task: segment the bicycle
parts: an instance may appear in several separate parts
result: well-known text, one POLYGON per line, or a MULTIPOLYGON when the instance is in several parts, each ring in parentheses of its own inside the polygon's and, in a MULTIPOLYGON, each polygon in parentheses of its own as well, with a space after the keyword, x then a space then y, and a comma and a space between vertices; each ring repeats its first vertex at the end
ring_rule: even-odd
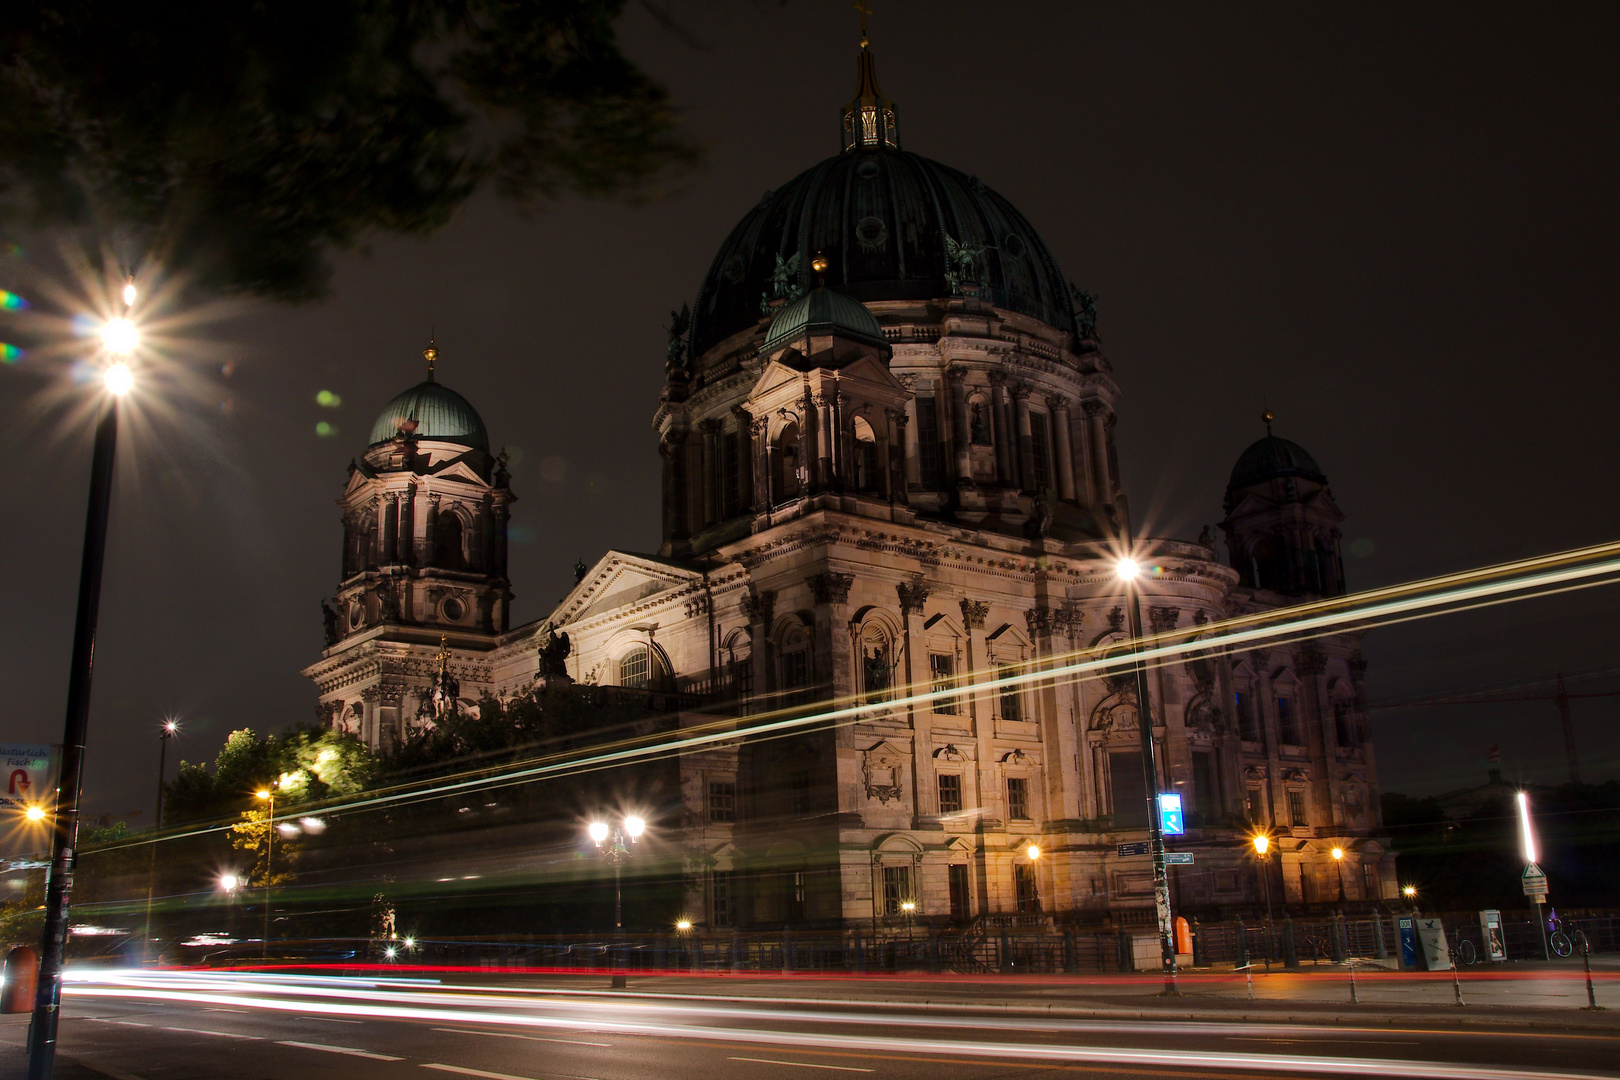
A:
POLYGON ((1475 947, 1471 940, 1462 937, 1451 950, 1452 962, 1459 966, 1470 966, 1474 964, 1477 958, 1475 947))
POLYGON ((1555 918, 1548 920, 1553 932, 1549 935, 1549 945, 1553 952, 1561 958, 1569 957, 1573 952, 1587 953, 1589 949, 1589 942, 1583 931, 1577 928, 1567 934, 1563 928, 1563 921, 1555 918))

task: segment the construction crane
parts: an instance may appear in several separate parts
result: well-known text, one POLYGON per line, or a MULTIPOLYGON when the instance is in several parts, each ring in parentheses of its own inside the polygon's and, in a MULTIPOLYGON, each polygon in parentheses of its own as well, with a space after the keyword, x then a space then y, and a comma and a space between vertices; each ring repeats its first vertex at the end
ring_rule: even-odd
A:
POLYGON ((1378 710, 1438 705, 1468 705, 1486 703, 1531 701, 1542 702, 1550 700, 1555 703, 1559 713, 1565 747, 1570 783, 1580 784, 1580 777, 1570 702, 1572 698, 1620 697, 1620 691, 1571 693, 1566 690, 1562 674, 1558 672, 1553 693, 1488 693, 1408 699, 1373 706, 1378 710))

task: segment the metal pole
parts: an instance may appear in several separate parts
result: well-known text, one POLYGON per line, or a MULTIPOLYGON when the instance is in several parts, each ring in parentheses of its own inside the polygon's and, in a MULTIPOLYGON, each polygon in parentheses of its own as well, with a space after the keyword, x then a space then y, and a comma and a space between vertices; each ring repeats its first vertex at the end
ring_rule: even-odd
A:
POLYGON ((1544 959, 1549 962, 1551 958, 1546 923, 1541 917, 1542 901, 1541 897, 1533 897, 1534 907, 1533 905, 1534 918, 1538 927, 1540 940, 1543 947, 1544 959))
POLYGON ((1270 972, 1273 953, 1273 919, 1269 888, 1269 875, 1267 867, 1267 856, 1261 854, 1258 858, 1257 866, 1262 882, 1266 908, 1266 952, 1265 957, 1266 971, 1270 972))
POLYGON ((1582 951, 1585 974, 1585 984, 1589 1002, 1588 1008, 1595 1011, 1599 1008, 1595 999, 1595 993, 1591 975, 1590 962, 1590 940, 1583 938, 1582 945, 1582 951))
POLYGON ((1155 900, 1165 993, 1177 994, 1175 956, 1163 835, 1158 813, 1158 785, 1148 685, 1140 654, 1143 635, 1139 598, 1132 582, 1127 582, 1127 603, 1132 641, 1132 656, 1138 703, 1137 713, 1148 805, 1149 836, 1154 878, 1155 900))
POLYGON ((173 732, 166 726, 160 734, 160 764, 158 776, 156 805, 154 817, 153 836, 149 852, 148 894, 146 900, 145 925, 145 939, 142 958, 150 961, 152 954, 153 927, 152 915, 155 885, 156 834, 161 826, 161 814, 163 802, 163 783, 166 770, 166 755, 167 743, 173 732))
POLYGON ((47 880, 41 961, 29 1039, 29 1080, 48 1080, 53 1075, 72 874, 75 864, 94 652, 115 459, 118 405, 110 396, 96 427, 64 730, 62 769, 55 797, 51 856, 47 880))
POLYGON ((261 944, 261 959, 267 959, 270 927, 271 887, 273 872, 274 804, 274 789, 271 787, 268 799, 266 871, 264 890, 265 894, 264 899, 263 930, 261 944))
POLYGON ((622 846, 620 839, 616 833, 614 840, 613 862, 615 870, 615 923, 616 929, 622 929, 622 857, 619 853, 622 846))

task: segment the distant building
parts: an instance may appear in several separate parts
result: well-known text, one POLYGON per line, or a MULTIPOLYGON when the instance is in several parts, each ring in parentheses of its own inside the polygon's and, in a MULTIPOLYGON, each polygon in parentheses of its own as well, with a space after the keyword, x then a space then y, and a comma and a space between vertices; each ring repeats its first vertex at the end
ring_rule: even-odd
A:
MULTIPOLYGON (((905 900, 925 919, 1101 920, 1152 908, 1150 864, 1116 849, 1147 834, 1135 683, 1124 675, 987 688, 989 680, 1126 640, 1128 620, 1114 565, 1130 526, 1114 437, 1119 386, 1099 343, 1091 297, 1070 285, 1040 237, 1013 206, 977 178, 901 149, 895 106, 878 91, 871 54, 862 47, 857 96, 843 110, 842 151, 765 196, 724 240, 692 306, 673 326, 654 423, 663 460, 663 542, 656 553, 607 552, 544 621, 509 629, 505 529, 512 493, 475 410, 431 377, 386 407, 342 497, 346 553, 322 659, 308 669, 329 721, 383 747, 431 721, 449 679, 462 700, 520 690, 540 677, 656 694, 686 725, 833 699, 876 706, 851 722, 781 738, 737 739, 681 761, 682 805, 661 816, 689 850, 689 917, 704 925, 900 925, 905 900), (883 706, 902 685, 941 691, 930 706, 883 706)), ((1278 839, 1273 895, 1293 904, 1394 896, 1394 857, 1381 837, 1376 765, 1362 710, 1364 667, 1354 633, 1233 654, 1196 654, 1151 672, 1149 714, 1159 743, 1160 788, 1183 793, 1190 829, 1170 845, 1197 858, 1174 872, 1175 905, 1186 912, 1260 903, 1247 841, 1258 824, 1278 839)), ((1225 489, 1224 562, 1211 529, 1196 541, 1141 539, 1143 620, 1156 634, 1344 592, 1338 510, 1319 465, 1298 445, 1271 434, 1244 450, 1225 489)))

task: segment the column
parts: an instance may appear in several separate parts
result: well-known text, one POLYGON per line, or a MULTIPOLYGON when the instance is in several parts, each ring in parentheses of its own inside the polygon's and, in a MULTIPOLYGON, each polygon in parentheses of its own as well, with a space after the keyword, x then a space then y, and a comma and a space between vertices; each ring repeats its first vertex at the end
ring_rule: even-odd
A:
MULTIPOLYGON (((907 490, 920 489, 921 484, 915 394, 907 396, 904 405, 904 416, 902 427, 904 443, 905 482, 907 490)), ((915 384, 915 376, 906 376, 901 380, 909 392, 915 384)))
POLYGON ((497 504, 494 508, 493 540, 494 544, 494 563, 492 570, 495 575, 502 578, 507 577, 508 536, 509 508, 504 502, 497 504))
POLYGON ((1059 499, 1072 503, 1076 498, 1073 455, 1070 434, 1070 413, 1067 399, 1060 395, 1054 395, 1047 398, 1051 414, 1058 473, 1059 499))
POLYGON ((700 425, 701 451, 702 522, 705 526, 719 520, 718 484, 717 479, 721 471, 719 465, 719 437, 720 421, 706 418, 700 425))
POLYGON ((1092 481, 1096 496, 1094 505, 1105 505, 1113 502, 1112 485, 1109 478, 1106 433, 1104 427, 1104 416, 1107 407, 1100 401, 1090 400, 1083 404, 1091 446, 1092 481))
POLYGON ((997 710, 995 693, 978 690, 979 679, 973 676, 982 669, 990 672, 985 626, 988 609, 987 603, 964 599, 960 602, 964 628, 967 633, 965 668, 971 679, 971 684, 964 698, 967 702, 975 743, 975 804, 982 811, 989 806, 994 796, 994 716, 997 710))
POLYGON ((833 479, 833 456, 832 441, 834 433, 832 423, 832 404, 828 394, 818 392, 813 399, 816 410, 816 439, 818 468, 815 479, 818 487, 824 489, 831 486, 833 479))
POLYGON ((427 496, 427 504, 423 527, 424 549, 422 563, 430 566, 434 564, 436 552, 436 533, 441 495, 431 491, 427 496))
POLYGON ((405 565, 412 565, 414 561, 412 548, 415 530, 415 505, 416 483, 407 484, 401 500, 401 509, 396 551, 396 562, 405 565))
POLYGON ((736 471, 735 476, 727 477, 727 482, 736 485, 735 489, 738 494, 738 513, 745 513, 752 509, 754 497, 753 471, 754 451, 751 432, 752 422, 750 415, 742 407, 734 407, 732 411, 737 433, 737 443, 736 458, 733 464, 736 471))
POLYGON ((390 492, 384 495, 385 503, 383 544, 379 561, 384 564, 394 563, 397 546, 399 501, 397 493, 390 492))
POLYGON ((845 422, 845 407, 849 399, 838 390, 835 375, 835 389, 830 396, 832 444, 832 470, 831 483, 835 490, 842 490, 851 485, 854 475, 851 463, 850 433, 845 422))
POLYGON ((683 448, 685 505, 684 512, 688 535, 698 531, 707 523, 703 515, 705 494, 703 469, 702 434, 700 430, 692 429, 684 433, 683 448))
MULTIPOLYGON (((910 581, 897 584, 896 589, 902 616, 906 684, 914 688, 928 686, 929 673, 922 626, 924 608, 930 589, 920 574, 910 581), (918 648, 925 649, 920 658, 918 648)), ((918 817, 938 818, 937 792, 932 765, 932 710, 931 705, 907 704, 912 738, 914 794, 914 828, 918 817)))
POLYGON ((992 399, 990 411, 992 434, 997 470, 997 483, 1002 486, 1015 486, 1016 467, 1013 462, 1014 431, 1007 418, 1007 399, 1004 374, 998 370, 990 374, 992 399))
POLYGON ((387 562, 387 554, 389 550, 388 531, 388 495, 380 491, 376 497, 376 531, 373 539, 371 564, 382 565, 387 562))
POLYGON ((891 483, 890 501, 904 504, 909 502, 907 478, 912 468, 912 459, 908 452, 910 433, 909 417, 904 410, 890 410, 888 414, 890 421, 890 429, 893 434, 891 454, 891 463, 894 473, 891 483))
POLYGON ((955 481, 960 486, 970 486, 972 481, 970 445, 971 441, 970 425, 965 394, 965 379, 961 370, 953 369, 947 375, 952 413, 951 424, 955 481))
POLYGON ((1019 486, 1022 491, 1033 493, 1036 487, 1032 431, 1028 405, 1029 387, 1022 385, 1013 385, 1012 390, 1016 420, 1017 443, 1020 467, 1019 486))
POLYGON ((772 477, 769 434, 769 421, 766 416, 751 421, 745 429, 749 435, 754 464, 753 487, 753 508, 756 513, 768 512, 778 494, 771 491, 772 477))
POLYGON ((879 491, 882 496, 889 501, 894 500, 894 473, 891 455, 891 450, 895 442, 897 427, 895 420, 896 415, 894 410, 885 410, 884 416, 886 422, 880 435, 878 449, 878 466, 880 477, 879 491))

